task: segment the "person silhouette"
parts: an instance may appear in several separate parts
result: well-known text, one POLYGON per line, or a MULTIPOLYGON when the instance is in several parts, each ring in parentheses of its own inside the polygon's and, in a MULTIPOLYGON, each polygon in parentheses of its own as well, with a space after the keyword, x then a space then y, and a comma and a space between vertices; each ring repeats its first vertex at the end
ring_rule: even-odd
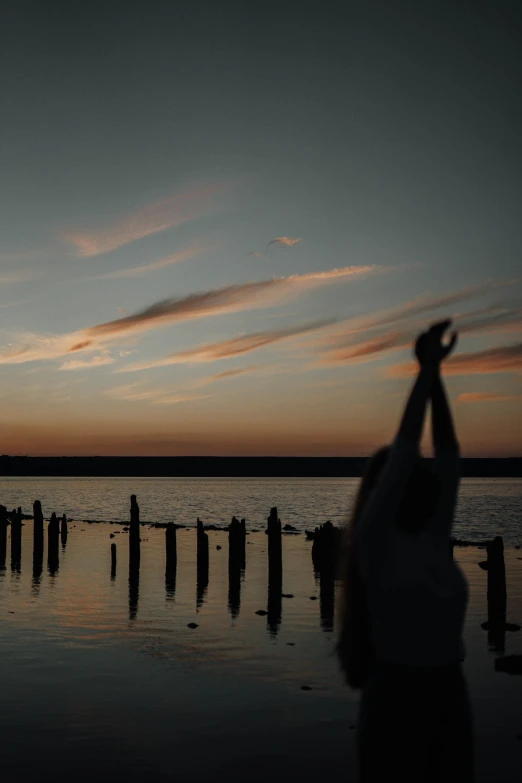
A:
POLYGON ((359 782, 366 783, 395 779, 403 783, 472 782, 474 777, 472 711, 462 664, 465 657, 462 633, 468 599, 467 581, 452 557, 451 531, 459 483, 459 448, 440 370, 442 362, 453 350, 458 336, 454 332, 448 344, 442 341, 452 321, 439 321, 418 337, 414 346, 419 369, 392 446, 382 448, 374 455, 361 482, 349 522, 344 531, 343 587, 341 593, 340 626, 336 651, 349 686, 361 691, 356 739, 359 782), (428 400, 430 404, 434 453, 433 468, 421 457, 419 448, 428 400))

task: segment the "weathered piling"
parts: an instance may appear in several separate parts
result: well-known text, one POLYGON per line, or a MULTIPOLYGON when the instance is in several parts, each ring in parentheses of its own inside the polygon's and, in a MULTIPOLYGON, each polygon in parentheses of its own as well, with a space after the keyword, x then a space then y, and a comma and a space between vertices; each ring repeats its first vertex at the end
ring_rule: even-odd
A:
POLYGON ((197 522, 197 589, 196 604, 199 609, 203 603, 209 580, 209 543, 208 534, 205 532, 203 523, 198 517, 197 522))
POLYGON ((44 520, 41 503, 38 499, 33 504, 34 530, 34 537, 35 539, 41 535, 43 538, 44 526, 44 520))
POLYGON ((322 629, 326 632, 333 632, 334 625, 335 603, 335 579, 337 574, 340 548, 341 530, 334 526, 329 519, 327 522, 316 528, 313 536, 312 555, 313 567, 320 586, 320 620, 322 629))
POLYGON ((22 510, 20 506, 18 509, 13 509, 10 516, 11 522, 11 570, 19 573, 21 569, 21 558, 22 536, 22 510))
POLYGON ((229 537, 229 557, 228 561, 229 581, 228 606, 229 611, 233 618, 237 617, 240 611, 241 585, 241 571, 244 567, 246 556, 245 550, 246 538, 246 528, 244 519, 240 521, 235 517, 233 517, 228 529, 229 537))
POLYGON ((177 531, 174 523, 169 523, 165 529, 166 551, 165 589, 168 598, 174 598, 176 585, 177 559, 177 531))
POLYGON ((482 624, 482 628, 488 631, 488 644, 491 649, 503 652, 505 648, 505 637, 506 631, 515 631, 520 630, 520 626, 506 622, 507 594, 503 538, 498 536, 486 543, 487 561, 480 564, 487 572, 487 587, 488 621, 482 624))
POLYGON ((33 516, 34 520, 33 537, 33 573, 32 577, 33 587, 37 591, 43 569, 44 535, 44 522, 41 502, 37 500, 33 504, 33 516))
POLYGON ((55 513, 53 511, 48 526, 48 568, 50 575, 55 575, 59 567, 59 544, 60 522, 55 513))
POLYGON ((335 572, 337 567, 339 547, 341 538, 341 530, 333 525, 329 519, 326 523, 315 528, 312 547, 312 558, 314 569, 319 575, 322 572, 335 572))
POLYGON ((112 542, 111 547, 111 580, 114 581, 116 576, 116 569, 117 557, 116 544, 112 542))
POLYGON ((268 569, 269 573, 268 584, 267 619, 267 623, 270 634, 274 636, 277 634, 282 618, 282 533, 281 522, 278 517, 277 511, 277 507, 272 507, 267 522, 267 527, 266 532, 268 536, 268 569))
POLYGON ((134 620, 137 615, 139 596, 140 549, 140 525, 139 506, 137 502, 136 495, 131 495, 130 521, 129 530, 129 619, 134 620))
POLYGON ((168 571, 175 570, 177 566, 177 531, 174 523, 168 523, 168 524, 165 530, 166 550, 166 570, 168 571))
POLYGON ((6 506, 0 505, 0 570, 5 570, 6 565, 7 543, 7 529, 8 523, 6 506))
POLYGON ((277 507, 272 507, 267 522, 266 534, 268 535, 268 548, 269 572, 273 572, 274 575, 280 572, 282 580, 282 533, 281 522, 278 517, 277 511, 277 507))
POLYGON ((64 513, 61 520, 61 524, 60 533, 61 539, 62 549, 65 550, 67 542, 68 534, 68 527, 67 518, 64 513))
POLYGON ((129 530, 129 560, 139 565, 140 557, 140 521, 139 506, 137 502, 136 495, 131 495, 130 521, 129 530))

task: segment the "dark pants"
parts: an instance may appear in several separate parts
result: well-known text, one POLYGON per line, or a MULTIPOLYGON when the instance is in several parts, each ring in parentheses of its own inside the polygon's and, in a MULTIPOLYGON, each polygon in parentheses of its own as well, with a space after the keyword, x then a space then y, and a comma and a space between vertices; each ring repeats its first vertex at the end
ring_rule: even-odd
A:
POLYGON ((374 666, 362 694, 357 731, 357 745, 360 783, 379 783, 389 780, 396 780, 402 783, 473 783, 473 721, 466 683, 460 663, 435 669, 379 663, 374 666))

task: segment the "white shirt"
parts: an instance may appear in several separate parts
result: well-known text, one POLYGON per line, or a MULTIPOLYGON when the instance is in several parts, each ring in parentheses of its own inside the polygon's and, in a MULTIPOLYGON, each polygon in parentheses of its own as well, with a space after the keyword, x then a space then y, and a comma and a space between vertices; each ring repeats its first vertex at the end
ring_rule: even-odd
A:
POLYGON ((459 450, 437 450, 434 467, 441 489, 435 512, 422 526, 421 532, 415 534, 403 532, 396 523, 397 512, 419 454, 418 444, 397 437, 390 451, 388 459, 364 508, 356 529, 356 548, 361 577, 365 587, 370 620, 371 637, 376 658, 384 661, 417 666, 439 666, 463 660, 465 653, 461 637, 468 599, 467 580, 451 556, 450 538, 459 480, 459 450))

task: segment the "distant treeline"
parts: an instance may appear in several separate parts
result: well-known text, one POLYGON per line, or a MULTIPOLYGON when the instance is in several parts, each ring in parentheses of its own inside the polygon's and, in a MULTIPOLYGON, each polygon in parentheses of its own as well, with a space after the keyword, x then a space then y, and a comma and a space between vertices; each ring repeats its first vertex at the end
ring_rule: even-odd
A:
MULTIPOLYGON (((367 458, 335 457, 25 457, 4 455, 0 457, 0 476, 31 476, 184 477, 360 477, 364 471, 367 463, 367 458)), ((522 458, 463 458, 461 467, 462 477, 522 477, 522 458)))

